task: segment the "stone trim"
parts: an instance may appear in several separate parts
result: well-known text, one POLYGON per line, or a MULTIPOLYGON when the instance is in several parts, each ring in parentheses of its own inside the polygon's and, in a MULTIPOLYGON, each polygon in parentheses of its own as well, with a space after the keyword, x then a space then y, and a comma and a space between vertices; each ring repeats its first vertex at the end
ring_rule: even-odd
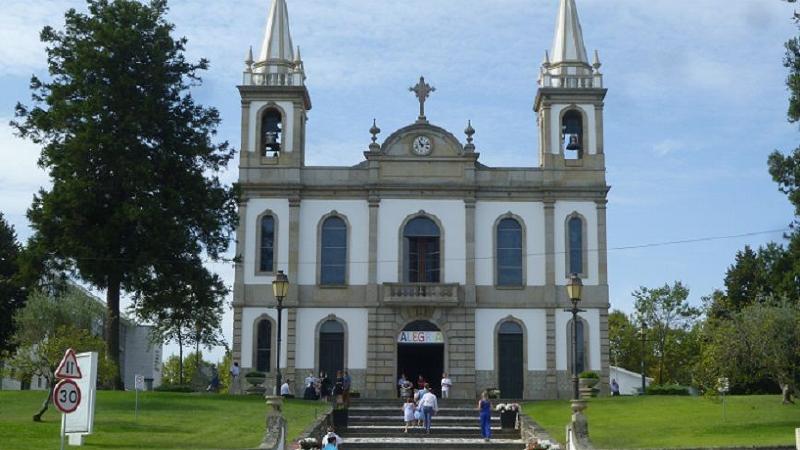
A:
POLYGON ((256 219, 255 227, 256 229, 256 240, 254 268, 254 276, 274 276, 277 271, 279 247, 279 219, 276 213, 269 209, 265 209, 256 219), (262 219, 268 216, 271 216, 273 220, 273 260, 272 265, 273 271, 261 271, 261 245, 262 241, 261 224, 262 219))
POLYGON ((468 198, 464 200, 465 208, 465 236, 466 262, 465 267, 466 271, 465 296, 465 303, 468 305, 475 305, 477 300, 475 284, 476 272, 475 249, 476 241, 475 237, 476 207, 476 200, 473 198, 468 198))
POLYGON ((270 323, 270 356, 266 373, 274 375, 276 366, 277 332, 277 322, 265 313, 263 313, 254 319, 252 329, 252 344, 251 367, 253 370, 257 370, 257 358, 258 350, 257 346, 258 340, 258 326, 261 321, 265 320, 270 323))
POLYGON ((288 271, 287 276, 295 278, 295 283, 290 283, 290 287, 287 297, 290 306, 298 305, 299 300, 298 288, 296 281, 299 274, 299 244, 300 227, 299 218, 301 201, 299 195, 294 195, 289 198, 289 211, 290 215, 289 230, 289 240, 288 271))
POLYGON ((598 284, 603 285, 608 285, 608 260, 607 237, 607 200, 596 200, 597 220, 598 246, 598 284))
POLYGON ((235 254, 237 257, 234 264, 235 266, 234 280, 233 301, 233 305, 243 305, 245 302, 243 284, 244 286, 244 262, 246 249, 247 209, 247 201, 238 202, 238 221, 235 233, 236 238, 235 247, 235 254))
POLYGON ((321 369, 319 365, 320 339, 320 328, 324 323, 332 320, 342 325, 344 332, 343 347, 343 366, 340 370, 347 370, 349 366, 349 330, 348 323, 343 319, 334 314, 330 314, 316 323, 314 331, 314 355, 315 373, 319 373, 321 369))
MULTIPOLYGON (((242 319, 243 311, 242 307, 238 305, 234 305, 233 311, 234 315, 233 320, 233 334, 232 338, 233 342, 232 349, 232 362, 237 361, 241 365, 242 329, 242 319)), ((228 371, 228 368, 224 369, 228 371)))
POLYGON ((496 289, 523 289, 528 285, 527 280, 527 262, 528 258, 527 245, 527 229, 525 221, 519 216, 510 211, 496 218, 492 228, 493 270, 493 284, 496 289), (498 227, 501 221, 507 219, 511 219, 516 221, 519 225, 521 229, 521 284, 517 285, 500 285, 498 282, 498 273, 499 267, 497 234, 498 236, 498 227))
POLYGON ((588 241, 588 227, 586 218, 581 214, 576 211, 574 211, 565 217, 564 224, 565 271, 564 275, 566 279, 570 279, 571 273, 570 269, 571 263, 571 257, 570 236, 569 223, 573 218, 577 218, 581 220, 582 246, 581 252, 582 256, 582 272, 578 274, 580 277, 585 279, 589 277, 588 241))
POLYGON ((546 347, 547 369, 547 386, 548 396, 553 399, 558 398, 558 389, 556 353, 556 313, 554 308, 548 308, 546 314, 546 347))
POLYGON ((555 269, 556 265, 555 258, 555 200, 547 200, 544 202, 545 222, 545 254, 545 285, 556 285, 555 269))
POLYGON ((404 270, 406 265, 408 256, 405 251, 404 230, 408 223, 412 220, 420 217, 424 217, 433 221, 439 229, 439 283, 445 283, 445 270, 446 266, 445 251, 445 229, 441 221, 436 215, 421 210, 416 213, 407 216, 401 223, 398 232, 398 281, 401 283, 406 283, 407 274, 404 270))
POLYGON ((334 210, 321 217, 318 223, 317 228, 316 263, 315 271, 316 280, 316 284, 322 288, 339 288, 348 286, 349 282, 351 255, 351 232, 352 228, 347 216, 334 210), (346 244, 345 265, 345 277, 344 284, 322 284, 322 240, 323 226, 326 220, 334 217, 339 218, 343 220, 346 228, 346 244))

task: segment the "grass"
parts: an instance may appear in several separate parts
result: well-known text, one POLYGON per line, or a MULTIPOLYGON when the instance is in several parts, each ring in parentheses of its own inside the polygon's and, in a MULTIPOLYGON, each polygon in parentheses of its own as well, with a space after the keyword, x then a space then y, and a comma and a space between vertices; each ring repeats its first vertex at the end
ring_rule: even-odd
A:
MULTIPOLYGON (((139 395, 140 407, 138 417, 134 417, 135 396, 133 392, 99 391, 95 414, 94 433, 84 439, 84 447, 106 449, 230 449, 256 448, 260 443, 265 429, 266 403, 260 396, 234 396, 144 392, 139 395)), ((0 448, 7 450, 16 449, 59 448, 61 414, 52 406, 45 414, 43 423, 34 423, 31 418, 43 400, 44 392, 18 391, 0 391, 0 448)), ((284 414, 288 422, 290 439, 296 438, 324 409, 321 403, 298 400, 290 400, 284 403, 284 414)))
MULTIPOLYGON (((782 405, 780 396, 726 396, 726 412, 724 420, 722 402, 704 398, 664 396, 644 397, 609 397, 592 399, 586 411, 591 441, 597 448, 664 448, 791 445, 795 445, 795 428, 800 427, 800 405, 782 405)), ((569 422, 571 413, 568 401, 543 401, 526 403, 523 410, 549 432, 553 438, 563 443, 565 436, 565 425, 569 422)))

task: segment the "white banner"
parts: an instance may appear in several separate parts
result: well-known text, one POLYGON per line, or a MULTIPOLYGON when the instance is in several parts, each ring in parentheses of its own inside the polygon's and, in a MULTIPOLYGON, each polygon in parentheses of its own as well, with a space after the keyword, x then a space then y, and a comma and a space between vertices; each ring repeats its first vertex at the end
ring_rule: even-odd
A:
POLYGON ((403 331, 399 334, 397 342, 401 344, 444 344, 444 337, 442 332, 420 331, 403 331))
POLYGON ((75 381, 80 388, 82 395, 82 399, 80 404, 74 412, 66 416, 65 427, 66 434, 74 433, 79 434, 91 434, 93 430, 93 423, 95 407, 97 375, 98 355, 96 351, 77 354, 77 362, 83 375, 81 379, 75 381))

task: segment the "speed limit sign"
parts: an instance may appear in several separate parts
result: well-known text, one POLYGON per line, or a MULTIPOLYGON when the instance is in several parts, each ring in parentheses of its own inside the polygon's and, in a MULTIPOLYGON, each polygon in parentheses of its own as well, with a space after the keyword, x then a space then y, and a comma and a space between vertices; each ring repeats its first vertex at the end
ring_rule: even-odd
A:
POLYGON ((64 379, 59 381, 53 392, 53 401, 57 409, 66 414, 74 412, 80 404, 81 400, 81 392, 76 382, 70 379, 64 379))

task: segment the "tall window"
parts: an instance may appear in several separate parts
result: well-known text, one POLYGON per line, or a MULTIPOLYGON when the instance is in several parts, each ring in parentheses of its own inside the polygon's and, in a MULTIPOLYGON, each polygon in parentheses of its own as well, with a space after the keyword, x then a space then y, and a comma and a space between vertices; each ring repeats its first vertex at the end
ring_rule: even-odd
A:
POLYGON ((256 363, 256 370, 264 372, 270 372, 271 346, 271 321, 264 319, 258 322, 257 332, 256 363))
POLYGON ((523 255, 522 248, 522 228, 520 224, 517 220, 511 218, 507 218, 500 221, 497 226, 496 247, 496 256, 497 284, 501 286, 519 286, 523 285, 522 266, 523 255))
POLYGON ((321 285, 346 285, 347 232, 347 226, 345 222, 342 218, 334 216, 328 218, 323 222, 321 236, 321 248, 320 281, 321 285))
POLYGON ((579 217, 571 217, 568 222, 568 239, 569 247, 568 251, 569 261, 569 273, 584 274, 583 248, 583 220, 579 217))
POLYGON ((438 226, 430 219, 426 217, 417 217, 408 222, 403 230, 405 257, 404 261, 405 269, 405 281, 415 283, 440 283, 440 231, 438 226))
POLYGON ((260 255, 259 270, 262 272, 273 272, 274 270, 275 220, 273 216, 269 215, 266 215, 261 218, 260 229, 260 255))
MULTIPOLYGON (((580 373, 586 370, 587 363, 586 342, 586 337, 585 328, 583 320, 577 320, 577 373, 580 373)), ((569 357, 568 364, 571 369, 573 362, 572 354, 573 350, 573 326, 575 323, 571 319, 567 327, 569 348, 567 353, 569 357)))

